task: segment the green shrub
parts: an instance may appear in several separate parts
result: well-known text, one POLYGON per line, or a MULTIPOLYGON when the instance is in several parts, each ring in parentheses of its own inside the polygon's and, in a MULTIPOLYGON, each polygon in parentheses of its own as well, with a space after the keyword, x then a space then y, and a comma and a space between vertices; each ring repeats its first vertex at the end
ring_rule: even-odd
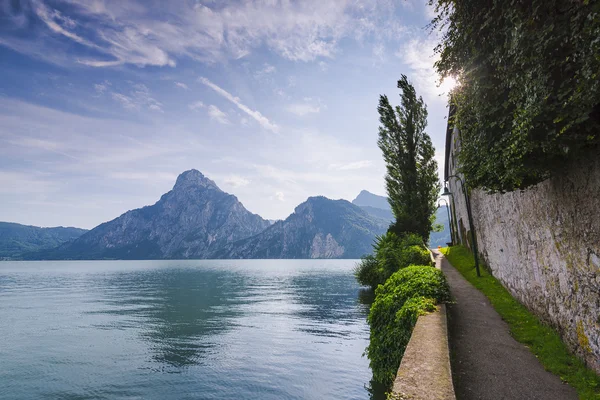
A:
POLYGON ((405 349, 410 337, 418 316, 434 309, 436 303, 449 301, 449 287, 441 271, 426 265, 416 265, 407 267, 396 272, 382 285, 377 288, 375 300, 372 305, 368 319, 371 328, 370 343, 366 351, 373 374, 373 380, 387 385, 391 384, 395 376, 405 349))
POLYGON ((430 258, 429 251, 423 247, 423 242, 419 235, 413 234, 408 234, 402 237, 398 236, 391 232, 385 234, 377 237, 374 246, 374 256, 371 255, 362 257, 361 261, 355 268, 354 273, 357 280, 361 285, 369 286, 374 289, 379 285, 382 284, 395 272, 410 265, 426 265, 430 264, 430 258))
POLYGON ((430 252, 421 245, 413 245, 408 247, 403 248, 400 254, 400 258, 399 263, 401 266, 418 265, 428 265, 431 263, 430 252))
MULTIPOLYGON (((401 248, 398 236, 391 232, 388 232, 384 235, 377 237, 374 245, 375 257, 381 272, 381 280, 377 283, 382 285, 389 276, 400 268, 399 261, 401 248)), ((376 286, 372 287, 376 289, 376 286)))
POLYGON ((371 288, 375 288, 385 280, 382 277, 382 272, 379 266, 377 259, 372 255, 367 255, 362 257, 360 263, 357 264, 354 270, 354 274, 356 279, 358 283, 364 286, 370 286, 371 288))

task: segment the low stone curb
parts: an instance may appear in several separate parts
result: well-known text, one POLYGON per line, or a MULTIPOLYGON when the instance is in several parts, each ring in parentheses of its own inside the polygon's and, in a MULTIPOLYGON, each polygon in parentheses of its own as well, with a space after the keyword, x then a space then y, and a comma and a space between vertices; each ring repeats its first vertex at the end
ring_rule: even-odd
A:
MULTIPOLYGON (((436 400, 456 400, 452 379, 449 351, 447 321, 446 306, 443 304, 438 306, 436 311, 419 317, 416 324, 404 354, 393 385, 393 399, 436 400)), ((441 269, 441 254, 434 259, 436 268, 441 269)))

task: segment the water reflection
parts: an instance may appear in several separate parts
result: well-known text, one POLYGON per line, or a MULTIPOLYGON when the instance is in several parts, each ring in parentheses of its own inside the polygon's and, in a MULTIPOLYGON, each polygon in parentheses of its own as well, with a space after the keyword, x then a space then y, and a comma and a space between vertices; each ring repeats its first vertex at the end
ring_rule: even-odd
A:
POLYGON ((353 284, 354 276, 347 274, 340 274, 332 279, 325 279, 319 274, 303 274, 292 278, 291 287, 294 292, 294 301, 303 306, 294 313, 302 322, 297 329, 316 336, 341 338, 356 335, 356 320, 366 318, 368 310, 356 303, 356 289, 353 284))
POLYGON ((104 296, 99 299, 104 306, 100 310, 90 311, 92 313, 127 316, 127 318, 112 321, 112 325, 105 328, 114 329, 137 328, 141 337, 148 342, 152 359, 159 363, 174 367, 173 372, 178 372, 178 368, 204 363, 209 358, 216 344, 215 337, 235 327, 235 321, 242 315, 242 311, 234 307, 228 307, 227 303, 234 303, 241 294, 240 289, 244 287, 244 277, 228 271, 188 269, 179 268, 175 269, 143 271, 132 273, 120 273, 111 275, 95 284, 103 291, 104 296))

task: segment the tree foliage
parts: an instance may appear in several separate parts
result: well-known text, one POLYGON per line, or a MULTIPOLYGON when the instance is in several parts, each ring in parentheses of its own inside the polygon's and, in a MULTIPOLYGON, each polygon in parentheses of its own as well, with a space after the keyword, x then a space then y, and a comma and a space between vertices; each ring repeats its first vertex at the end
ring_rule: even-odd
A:
POLYGON ((455 122, 461 133, 459 163, 471 186, 502 192, 525 188, 549 177, 568 160, 578 156, 581 152, 600 144, 600 1, 582 0, 429 0, 439 14, 432 22, 432 28, 444 32, 437 50, 441 56, 435 67, 442 76, 455 76, 461 84, 453 93, 453 101, 457 107, 455 122))
POLYGON ((429 136, 425 131, 427 123, 427 108, 422 98, 418 97, 414 88, 404 74, 398 82, 401 100, 400 105, 393 108, 385 95, 380 96, 378 109, 380 121, 378 145, 382 151, 387 171, 385 179, 389 201, 396 220, 389 229, 399 235, 411 232, 419 235, 427 243, 432 227, 432 217, 436 209, 435 203, 441 188, 437 173, 437 163, 434 158, 435 151, 429 136))

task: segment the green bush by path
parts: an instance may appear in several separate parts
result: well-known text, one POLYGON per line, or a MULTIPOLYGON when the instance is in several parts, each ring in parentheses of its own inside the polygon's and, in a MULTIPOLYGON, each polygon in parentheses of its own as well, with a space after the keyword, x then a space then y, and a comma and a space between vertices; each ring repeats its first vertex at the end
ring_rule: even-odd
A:
POLYGON ((362 257, 360 263, 358 263, 354 270, 354 274, 356 279, 360 284, 364 286, 368 286, 372 288, 376 288, 383 280, 383 272, 380 268, 377 260, 374 255, 367 255, 362 257))
POLYGON ((375 255, 364 256, 356 267, 354 272, 357 280, 361 285, 369 286, 373 289, 382 284, 395 272, 410 265, 426 265, 430 263, 430 255, 428 250, 424 248, 422 240, 418 235, 408 234, 402 237, 398 236, 391 232, 389 232, 384 235, 378 236, 374 245, 374 251, 375 255))
POLYGON ((538 358, 546 370, 559 376, 563 380, 576 389, 580 399, 600 399, 600 377, 593 371, 589 369, 577 358, 570 353, 558 334, 551 328, 541 323, 540 320, 515 299, 511 295, 502 285, 499 281, 489 274, 485 269, 481 270, 481 277, 477 277, 474 267, 474 259, 470 251, 462 245, 441 249, 450 263, 474 286, 486 295, 496 310, 509 325, 512 336, 518 341, 526 345, 538 358))
POLYGON ((406 347, 409 341, 418 316, 434 310, 437 303, 448 301, 450 297, 447 283, 441 271, 427 265, 413 265, 400 270, 391 275, 387 281, 376 289, 376 296, 371 308, 368 320, 371 329, 370 340, 366 353, 369 358, 374 380, 389 386, 393 381, 406 347))

